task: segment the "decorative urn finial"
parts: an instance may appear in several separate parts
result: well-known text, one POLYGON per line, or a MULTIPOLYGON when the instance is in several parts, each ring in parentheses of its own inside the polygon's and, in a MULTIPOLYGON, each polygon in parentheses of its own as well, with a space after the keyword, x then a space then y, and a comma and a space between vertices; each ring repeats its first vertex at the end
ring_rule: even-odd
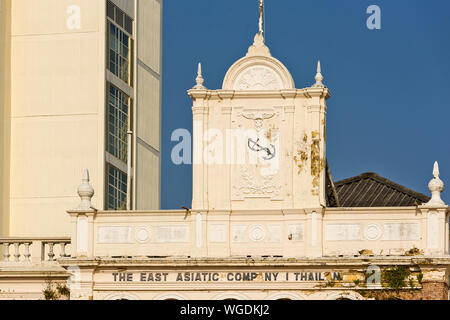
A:
POLYGON ((77 210, 89 210, 93 209, 91 202, 91 200, 94 194, 94 190, 90 183, 89 173, 88 169, 85 169, 83 173, 82 179, 82 183, 78 188, 78 194, 81 199, 81 202, 77 208, 77 210))
POLYGON ((204 83, 204 79, 202 75, 202 67, 201 63, 198 63, 198 70, 196 80, 196 84, 193 89, 206 89, 206 87, 202 84, 204 83))
POLYGON ((437 160, 434 164, 433 173, 434 178, 429 182, 428 187, 432 195, 432 196, 431 200, 427 203, 426 202, 426 206, 446 206, 446 204, 442 201, 441 196, 442 191, 443 191, 445 186, 441 179, 439 177, 440 173, 439 172, 439 166, 437 160))
POLYGON ((271 57, 271 54, 269 48, 265 45, 265 41, 264 37, 262 33, 257 33, 254 38, 254 42, 252 46, 249 47, 248 52, 246 56, 248 57, 253 56, 264 56, 271 57))
POLYGON ((316 82, 312 87, 322 88, 324 87, 323 82, 324 77, 322 76, 321 71, 321 66, 320 61, 318 61, 317 70, 317 72, 315 78, 316 82))

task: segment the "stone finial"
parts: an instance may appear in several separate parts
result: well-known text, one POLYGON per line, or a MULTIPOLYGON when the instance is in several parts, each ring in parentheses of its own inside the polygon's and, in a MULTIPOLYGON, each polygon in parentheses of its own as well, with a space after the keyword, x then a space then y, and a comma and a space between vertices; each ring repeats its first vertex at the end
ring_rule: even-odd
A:
POLYGON ((88 169, 85 169, 83 173, 82 179, 82 183, 78 188, 78 194, 81 199, 81 203, 79 205, 76 209, 77 210, 89 210, 93 209, 91 202, 91 200, 94 194, 94 190, 90 183, 89 173, 88 169))
POLYGON ((271 57, 271 54, 269 48, 265 45, 265 41, 264 37, 262 33, 259 33, 255 35, 253 45, 249 47, 247 55, 246 54, 247 57, 252 56, 264 56, 271 57))
POLYGON ((439 166, 437 160, 434 164, 433 173, 434 178, 429 182, 428 187, 432 195, 432 196, 431 200, 427 203, 424 205, 429 206, 446 206, 446 204, 442 201, 441 196, 442 191, 443 191, 445 186, 441 179, 439 177, 440 173, 439 172, 439 166))
POLYGON ((317 72, 315 77, 316 83, 312 86, 315 87, 322 88, 324 87, 323 83, 323 79, 324 79, 321 73, 321 66, 320 61, 318 61, 317 70, 317 72))
POLYGON ((204 83, 204 79, 202 75, 202 67, 201 63, 198 63, 198 71, 196 79, 196 84, 193 89, 205 89, 207 88, 203 85, 204 83))

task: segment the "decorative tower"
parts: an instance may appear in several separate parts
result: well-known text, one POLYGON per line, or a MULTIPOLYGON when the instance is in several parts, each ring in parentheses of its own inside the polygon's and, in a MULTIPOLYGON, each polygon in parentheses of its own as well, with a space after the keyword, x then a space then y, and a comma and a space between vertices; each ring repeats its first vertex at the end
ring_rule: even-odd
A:
POLYGON ((204 80, 199 69, 196 84, 188 93, 193 101, 193 109, 194 131, 193 198, 192 209, 204 212, 215 211, 301 209, 314 209, 318 212, 326 205, 325 194, 326 132, 326 101, 330 96, 330 92, 323 84, 320 62, 317 69, 316 82, 312 87, 296 89, 292 76, 284 65, 271 55, 264 38, 264 2, 260 1, 259 32, 255 35, 253 44, 249 48, 246 56, 234 63, 227 72, 220 90, 209 90, 203 86, 204 80))

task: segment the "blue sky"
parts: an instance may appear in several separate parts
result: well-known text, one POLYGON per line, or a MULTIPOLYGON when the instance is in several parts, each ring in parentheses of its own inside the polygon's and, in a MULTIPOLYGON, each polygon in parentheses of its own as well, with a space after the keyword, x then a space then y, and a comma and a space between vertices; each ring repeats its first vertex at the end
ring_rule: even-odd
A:
MULTIPOLYGON (((432 176, 432 168, 435 160, 439 161, 442 180, 450 185, 450 101, 448 96, 450 89, 450 0, 387 0, 383 1, 347 0, 266 0, 266 42, 273 56, 282 61, 290 71, 298 88, 309 87, 314 81, 316 63, 320 58, 325 83, 332 93, 332 98, 328 100, 327 129, 327 157, 335 181, 368 172, 374 172, 414 190, 429 195, 427 185, 432 176), (371 4, 381 7, 381 30, 370 30, 366 27, 367 9, 371 4)), ((246 53, 258 28, 258 0, 192 0, 188 1, 168 0, 164 2, 163 38, 162 191, 161 209, 176 209, 182 206, 190 207, 192 194, 192 168, 188 165, 175 166, 170 159, 171 150, 176 143, 170 141, 172 131, 178 128, 192 129, 191 101, 185 92, 194 85, 197 63, 202 61, 205 84, 209 89, 220 89, 227 69, 246 53)), ((443 200, 450 204, 449 191, 444 190, 443 200)))

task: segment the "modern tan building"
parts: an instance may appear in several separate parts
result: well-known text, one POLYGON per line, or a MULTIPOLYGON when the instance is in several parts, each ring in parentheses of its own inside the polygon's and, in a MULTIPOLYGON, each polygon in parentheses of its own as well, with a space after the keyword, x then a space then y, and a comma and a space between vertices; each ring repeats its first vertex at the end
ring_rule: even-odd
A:
POLYGON ((161 60, 161 38, 162 0, 0 0, 0 131, 0 236, 68 236, 70 232, 70 220, 60 212, 77 205, 77 200, 73 193, 73 186, 79 179, 79 172, 85 167, 90 167, 92 184, 97 188, 93 201, 96 207, 110 210, 123 209, 159 209, 160 204, 161 60))

